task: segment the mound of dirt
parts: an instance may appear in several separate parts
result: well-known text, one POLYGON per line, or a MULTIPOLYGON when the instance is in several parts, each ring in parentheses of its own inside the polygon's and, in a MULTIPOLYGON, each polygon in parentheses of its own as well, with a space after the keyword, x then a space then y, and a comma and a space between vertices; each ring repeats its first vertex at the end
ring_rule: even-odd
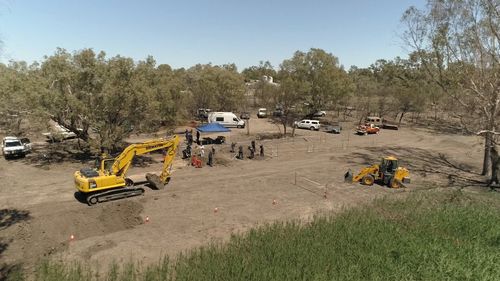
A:
POLYGON ((223 155, 216 155, 214 158, 214 164, 226 167, 231 166, 231 160, 227 157, 223 155))
POLYGON ((101 209, 100 213, 97 217, 98 221, 102 224, 105 233, 109 233, 113 232, 132 228, 137 225, 142 224, 142 219, 139 214, 143 211, 143 205, 135 201, 124 200, 122 201, 113 202, 110 204, 103 204, 103 208, 101 209))
POLYGON ((70 238, 72 234, 75 238, 79 240, 95 236, 99 236, 132 228, 143 223, 140 214, 143 210, 143 206, 139 202, 132 200, 124 200, 114 202, 106 203, 91 207, 84 207, 84 209, 68 211, 63 208, 56 213, 32 218, 6 230, 4 234, 13 238, 9 246, 8 251, 12 251, 17 258, 22 259, 27 259, 32 262, 41 257, 49 257, 56 253, 66 250, 71 240, 70 238))

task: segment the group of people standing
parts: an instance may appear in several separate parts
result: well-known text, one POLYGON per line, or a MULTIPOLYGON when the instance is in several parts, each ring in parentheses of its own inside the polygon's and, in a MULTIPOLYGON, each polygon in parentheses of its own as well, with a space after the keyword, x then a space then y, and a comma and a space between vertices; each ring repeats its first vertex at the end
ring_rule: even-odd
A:
MULTIPOLYGON (((193 130, 187 130, 186 128, 185 135, 186 143, 187 143, 186 147, 182 152, 183 156, 182 159, 191 158, 194 156, 201 157, 199 158, 204 158, 205 156, 205 147, 200 141, 200 135, 199 131, 196 131, 196 142, 195 151, 194 155, 192 150, 193 140, 193 130)), ((215 148, 213 145, 212 147, 208 154, 207 165, 212 167, 214 163, 213 164, 213 160, 215 153, 215 148)), ((193 159, 192 162, 194 161, 193 159)))
MULTIPOLYGON (((200 141, 200 132, 196 131, 195 153, 193 153, 192 148, 194 140, 193 139, 193 130, 185 129, 185 137, 187 145, 185 149, 182 151, 183 159, 190 158, 196 156, 201 158, 205 158, 205 147, 200 141)), ((248 156, 249 159, 253 159, 256 157, 256 153, 257 149, 255 140, 252 140, 250 146, 248 146, 249 155, 248 156)), ((208 153, 207 161, 207 165, 212 167, 214 163, 213 164, 213 159, 215 155, 215 148, 213 145, 208 153)), ((244 159, 244 150, 242 145, 239 145, 237 154, 235 158, 242 160, 244 159)), ((259 157, 265 157, 263 144, 259 144, 259 157)), ((230 152, 235 154, 236 150, 237 143, 233 142, 232 141, 230 152)))
MULTIPOLYGON (((256 149, 256 145, 255 140, 252 140, 250 146, 248 146, 249 154, 248 158, 250 159, 254 159, 255 157, 256 149)), ((243 150, 243 146, 240 145, 238 148, 238 153, 236 156, 236 158, 242 160, 244 159, 243 150)), ((259 146, 260 151, 259 152, 260 157, 264 157, 264 147, 261 143, 259 146)), ((237 144, 233 142, 231 145, 231 149, 230 152, 234 153, 235 152, 235 148, 237 144)))
MULTIPOLYGON (((191 146, 193 142, 193 129, 190 130, 186 129, 185 132, 185 138, 187 142, 188 146, 191 146)), ((196 131, 196 144, 200 145, 200 132, 198 131, 196 131)))

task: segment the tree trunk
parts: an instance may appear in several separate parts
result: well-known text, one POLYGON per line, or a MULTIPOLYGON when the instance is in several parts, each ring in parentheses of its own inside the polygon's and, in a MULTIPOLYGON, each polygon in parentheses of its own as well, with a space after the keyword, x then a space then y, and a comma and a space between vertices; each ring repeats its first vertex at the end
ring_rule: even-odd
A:
POLYGON ((367 116, 369 115, 364 113, 364 111, 361 115, 360 119, 359 120, 358 125, 360 125, 365 122, 363 122, 364 120, 366 115, 367 116))
POLYGON ((482 170, 481 175, 486 175, 489 173, 490 167, 491 143, 492 145, 492 134, 488 132, 488 133, 485 134, 484 155, 483 162, 483 166, 482 170))
POLYGON ((247 129, 247 135, 250 135, 250 119, 247 119, 246 123, 247 129))
POLYGON ((401 124, 403 117, 405 113, 405 111, 403 111, 403 113, 402 111, 399 119, 398 126, 401 126, 401 124))
POLYGON ((491 177, 489 182, 489 186, 493 186, 495 183, 496 185, 500 184, 499 180, 500 166, 500 157, 498 151, 495 146, 496 145, 493 145, 490 150, 491 154, 491 177))

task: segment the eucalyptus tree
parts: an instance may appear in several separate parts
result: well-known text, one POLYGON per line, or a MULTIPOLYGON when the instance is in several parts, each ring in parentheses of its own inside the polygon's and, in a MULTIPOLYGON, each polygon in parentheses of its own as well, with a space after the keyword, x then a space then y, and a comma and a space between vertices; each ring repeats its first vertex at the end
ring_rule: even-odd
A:
MULTIPOLYGON (((500 120, 500 47, 500 0, 428 0, 426 8, 421 10, 411 6, 404 14, 402 20, 406 25, 404 36, 407 45, 414 50, 420 61, 435 83, 446 93, 451 96, 458 107, 453 112, 465 129, 484 136, 484 153, 482 174, 487 175, 490 169, 490 158, 499 157, 491 154, 492 148, 498 141, 498 128, 500 120)), ((492 165, 492 169, 498 169, 498 165, 492 165)))

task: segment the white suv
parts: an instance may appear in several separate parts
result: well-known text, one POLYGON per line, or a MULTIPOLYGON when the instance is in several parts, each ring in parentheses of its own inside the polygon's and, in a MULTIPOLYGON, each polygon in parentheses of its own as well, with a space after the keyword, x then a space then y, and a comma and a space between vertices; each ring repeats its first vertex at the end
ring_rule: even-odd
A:
POLYGON ((267 109, 265 108, 259 108, 258 110, 257 117, 260 118, 266 118, 267 116, 267 109))
POLYGON ((3 139, 1 147, 4 158, 7 159, 11 157, 19 156, 23 157, 28 153, 31 151, 31 144, 30 144, 28 139, 20 139, 16 137, 8 136, 3 139))
POLYGON ((296 122, 295 121, 295 126, 298 128, 314 130, 319 130, 320 128, 320 121, 316 120, 312 120, 307 119, 296 122))

